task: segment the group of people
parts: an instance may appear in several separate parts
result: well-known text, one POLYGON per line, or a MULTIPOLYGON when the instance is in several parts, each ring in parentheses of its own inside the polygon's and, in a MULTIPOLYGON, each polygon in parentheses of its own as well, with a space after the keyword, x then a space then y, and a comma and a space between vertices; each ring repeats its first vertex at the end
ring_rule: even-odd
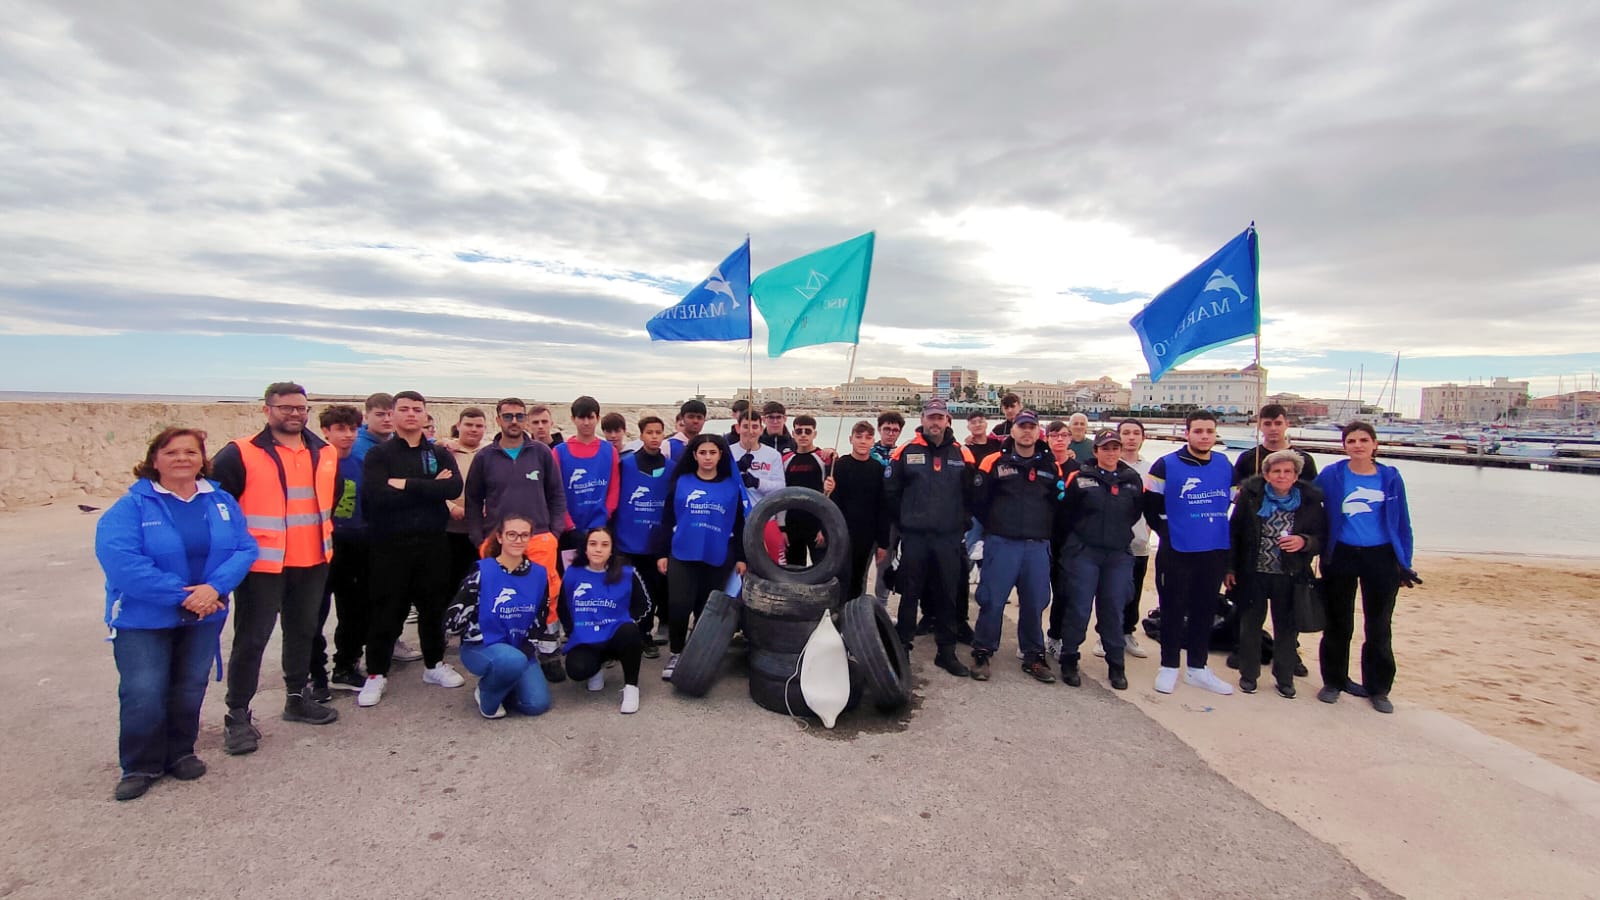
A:
MULTIPOLYGON (((251 707, 268 638, 280 628, 286 721, 324 726, 337 720, 333 690, 353 691, 359 708, 380 703, 396 661, 421 660, 423 683, 451 690, 467 682, 446 658, 448 635, 460 636, 460 662, 475 677, 474 704, 484 718, 542 714, 551 707, 550 683, 571 680, 603 692, 609 667, 621 668, 621 713, 639 710, 641 659, 659 657, 658 627, 668 648, 661 676, 670 682, 692 625, 714 589, 735 590, 745 571, 744 515, 760 499, 787 485, 814 488, 836 503, 848 527, 845 546, 831 546, 817 520, 795 509, 760 535, 763 552, 790 564, 844 552, 841 599, 861 595, 875 566, 877 597, 900 591, 897 630, 908 648, 917 634, 935 635, 937 665, 954 675, 989 680, 1009 594, 1019 594, 1022 669, 1036 679, 1081 684, 1077 661, 1093 612, 1113 688, 1126 689, 1124 655, 1145 655, 1133 634, 1154 531, 1161 538, 1155 561, 1163 624, 1157 691, 1172 692, 1187 649, 1186 683, 1224 694, 1232 690, 1206 667, 1213 604, 1224 579, 1244 598, 1257 633, 1270 608, 1279 647, 1294 641, 1286 597, 1320 551, 1329 607, 1322 651, 1323 700, 1357 686, 1345 678, 1358 582, 1367 618, 1361 684, 1383 712, 1394 670, 1388 635, 1395 591, 1410 570, 1410 527, 1399 473, 1375 461, 1376 433, 1358 422, 1345 429, 1346 459, 1307 483, 1309 457, 1286 447, 1279 409, 1263 409, 1264 446, 1234 467, 1213 450, 1216 420, 1204 412, 1189 417, 1185 447, 1149 464, 1140 457, 1144 427, 1133 419, 1089 438, 1085 416, 1044 425, 1011 394, 1002 399, 1003 423, 971 417, 967 442, 956 440, 944 400, 927 402, 912 440, 900 443, 905 418, 892 410, 851 427, 848 454, 819 447, 815 418, 739 403, 729 435, 704 432, 708 408, 696 399, 681 405, 670 435, 662 418, 641 416, 630 441, 627 420, 585 396, 571 403, 572 436, 555 432, 550 409, 514 398, 462 410, 447 436, 430 435, 426 398, 414 391, 369 396, 363 409, 341 403, 314 413, 303 387, 286 381, 266 388, 263 430, 208 455, 203 431, 168 427, 152 440, 129 491, 100 520, 95 549, 106 575, 106 618, 121 679, 118 800, 136 799, 164 775, 193 780, 206 772, 193 747, 212 662, 223 679, 221 632, 231 609, 235 625, 226 667, 225 753, 253 753, 261 739, 251 707), (977 626, 969 625, 968 572, 978 562, 977 626), (337 610, 330 666, 324 630, 331 610, 337 610), (419 649, 400 640, 406 621, 416 621, 419 649), (970 667, 957 658, 956 644, 972 644, 970 667)), ((1241 687, 1254 691, 1260 642, 1241 642, 1241 687)), ((1282 649, 1273 668, 1281 694, 1294 695, 1282 649)))

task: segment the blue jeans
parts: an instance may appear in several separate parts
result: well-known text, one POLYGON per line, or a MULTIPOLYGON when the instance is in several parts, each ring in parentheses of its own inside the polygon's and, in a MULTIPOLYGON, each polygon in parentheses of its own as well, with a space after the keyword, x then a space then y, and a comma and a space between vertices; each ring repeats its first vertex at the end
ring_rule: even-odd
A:
POLYGON ((1108 550, 1069 544, 1063 551, 1059 575, 1065 577, 1067 583, 1057 596, 1069 600, 1063 619, 1061 662, 1063 670, 1077 666, 1079 658, 1079 647, 1085 639, 1091 611, 1097 612, 1097 626, 1108 665, 1117 668, 1124 667, 1125 640, 1122 628, 1124 611, 1133 591, 1133 555, 1125 548, 1108 550))
POLYGON ((1050 561, 1048 540, 1022 540, 991 534, 984 538, 985 546, 977 597, 979 612, 973 644, 974 653, 992 654, 998 650, 1003 621, 1003 611, 1014 587, 1019 596, 1020 614, 1017 631, 1019 647, 1027 659, 1041 659, 1044 653, 1044 639, 1041 618, 1050 601, 1050 561))
POLYGON ((479 677, 478 694, 482 712, 492 714, 503 705, 524 715, 537 716, 549 710, 551 703, 549 688, 540 666, 515 647, 502 643, 485 645, 479 642, 462 642, 460 659, 470 672, 479 677))
POLYGON ((207 687, 207 677, 218 652, 218 639, 227 616, 217 614, 200 623, 165 629, 118 629, 112 642, 115 662, 120 676, 118 695, 120 703, 119 761, 124 777, 136 775, 160 777, 176 762, 194 754, 201 708, 207 687))

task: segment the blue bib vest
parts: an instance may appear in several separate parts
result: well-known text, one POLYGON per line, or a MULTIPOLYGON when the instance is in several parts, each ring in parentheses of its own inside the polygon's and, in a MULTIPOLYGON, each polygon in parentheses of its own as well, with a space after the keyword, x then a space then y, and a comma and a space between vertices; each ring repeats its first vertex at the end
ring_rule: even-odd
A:
POLYGON ((673 499, 677 524, 671 538, 671 557, 679 560, 699 562, 720 567, 728 560, 728 550, 734 526, 743 498, 741 481, 732 477, 714 481, 705 481, 690 472, 678 479, 673 499))
POLYGON ((616 583, 607 583, 605 572, 594 572, 585 567, 570 568, 563 574, 563 592, 572 616, 572 633, 562 652, 569 652, 575 646, 606 643, 622 624, 631 620, 630 612, 635 570, 624 565, 621 578, 616 583))
POLYGON ((664 465, 653 473, 639 472, 633 452, 622 455, 620 466, 620 493, 615 525, 617 548, 620 553, 646 555, 662 555, 666 549, 667 537, 662 526, 670 483, 670 466, 664 465))
POLYGON ((596 454, 589 458, 580 458, 574 455, 566 443, 555 446, 554 452, 559 461, 568 513, 576 529, 586 530, 605 526, 607 518, 606 498, 616 450, 606 441, 600 441, 596 454))
POLYGON ((519 648, 527 641, 529 632, 539 626, 540 610, 547 600, 549 588, 548 574, 542 565, 530 562, 529 570, 523 575, 513 575, 504 571, 496 559, 478 560, 479 582, 478 621, 484 645, 503 643, 519 648))
POLYGON ((1175 452, 1167 458, 1165 488, 1165 503, 1170 541, 1173 549, 1180 552, 1198 552, 1228 549, 1230 542, 1228 516, 1232 483, 1232 466, 1221 453, 1213 453, 1206 465, 1196 466, 1180 460, 1175 452))

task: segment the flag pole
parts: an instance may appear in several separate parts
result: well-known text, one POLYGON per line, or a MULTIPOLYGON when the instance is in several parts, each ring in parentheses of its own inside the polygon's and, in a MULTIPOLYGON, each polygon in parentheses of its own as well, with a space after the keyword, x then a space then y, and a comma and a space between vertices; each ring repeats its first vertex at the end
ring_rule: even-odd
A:
MULTIPOLYGON (((841 415, 836 428, 834 455, 829 463, 826 477, 831 478, 834 466, 839 456, 838 442, 842 433, 842 427, 845 416, 841 415)), ((846 392, 853 377, 853 369, 856 359, 859 343, 851 345, 849 361, 847 368, 847 375, 843 386, 846 392)))
MULTIPOLYGON (((1264 380, 1261 364, 1261 350, 1262 344, 1260 303, 1261 303, 1259 252, 1259 244, 1255 243, 1251 259, 1255 269, 1256 285, 1256 305, 1257 325, 1254 338, 1254 365, 1256 369, 1257 393, 1255 438, 1256 468, 1259 475, 1261 467, 1261 452, 1262 440, 1260 417, 1260 409, 1265 405, 1264 380)), ((1250 226, 1252 231, 1256 228, 1253 220, 1250 226)))
MULTIPOLYGON (((754 356, 753 341, 753 297, 747 297, 747 318, 750 324, 749 330, 750 336, 747 340, 748 380, 748 401, 751 408, 755 407, 755 399, 753 383, 754 356)), ((749 253, 750 235, 747 231, 746 240, 747 263, 749 261, 749 253)), ((739 423, 735 420, 734 431, 738 431, 739 423)))

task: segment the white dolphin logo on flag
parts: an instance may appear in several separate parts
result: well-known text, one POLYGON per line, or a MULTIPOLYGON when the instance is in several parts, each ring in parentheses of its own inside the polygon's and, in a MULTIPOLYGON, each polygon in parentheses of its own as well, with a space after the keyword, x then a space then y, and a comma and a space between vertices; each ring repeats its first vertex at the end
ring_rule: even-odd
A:
POLYGON ((1225 273, 1219 268, 1214 271, 1207 281, 1204 287, 1204 292, 1220 291, 1225 289, 1233 291, 1242 303, 1248 303, 1250 298, 1243 294, 1233 277, 1225 273))
POLYGON ((734 291, 729 283, 722 274, 718 266, 705 281, 704 289, 714 294, 722 294, 727 296, 731 302, 733 310, 741 308, 734 291))

